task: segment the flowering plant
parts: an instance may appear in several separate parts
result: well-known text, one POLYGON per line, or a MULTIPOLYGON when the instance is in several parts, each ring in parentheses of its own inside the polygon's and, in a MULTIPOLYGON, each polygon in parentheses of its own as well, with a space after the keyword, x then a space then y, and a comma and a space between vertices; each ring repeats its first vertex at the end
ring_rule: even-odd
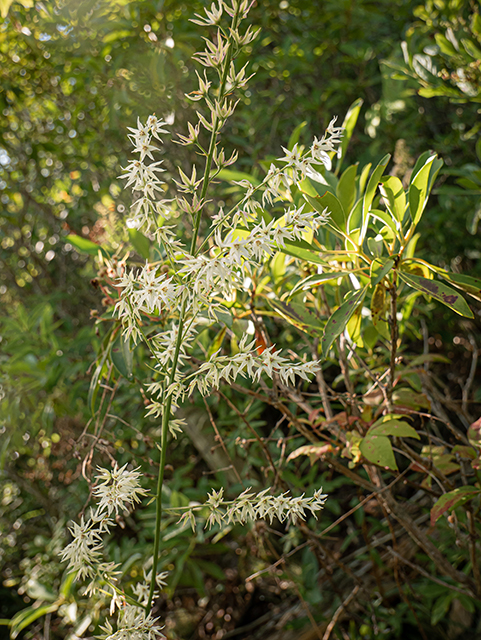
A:
MULTIPOLYGON (((374 168, 352 166, 339 175, 361 103, 355 102, 340 128, 333 117, 324 133, 306 148, 294 139, 276 160, 266 163, 262 180, 230 169, 237 159, 236 151, 229 155, 220 144, 220 132, 236 109, 235 94, 248 83, 246 67, 236 68, 237 55, 258 35, 251 27, 240 30, 250 8, 248 0, 219 1, 193 22, 218 29, 215 36, 195 58, 205 69, 189 98, 199 104, 196 124, 178 136, 180 145, 193 148, 204 164, 179 169, 175 179, 163 182, 162 135, 169 135, 169 124, 154 114, 129 129, 135 156, 120 175, 135 196, 126 227, 157 245, 157 258, 132 267, 127 258, 111 260, 105 266, 112 295, 112 330, 99 359, 94 386, 98 385, 113 342, 117 340, 126 361, 140 342, 148 348, 153 376, 145 386, 147 415, 161 422, 155 504, 154 542, 143 568, 143 579, 132 586, 123 587, 117 564, 104 559, 103 539, 146 494, 138 469, 114 465, 112 470, 100 468, 92 493, 99 505, 69 529, 73 538, 61 554, 79 580, 90 579, 84 594, 110 599, 110 616, 118 609, 117 631, 108 619, 103 628, 105 640, 151 640, 162 636, 159 620, 153 616, 153 604, 168 576, 159 569, 165 511, 165 474, 170 441, 187 427, 182 409, 189 397, 221 392, 223 384, 238 390, 246 377, 262 389, 262 400, 274 406, 309 443, 288 453, 287 462, 302 456, 323 461, 376 496, 434 561, 454 580, 467 582, 456 568, 446 564, 426 534, 418 529, 384 485, 380 470, 399 471, 394 453, 401 451, 418 463, 420 459, 403 441, 395 451, 388 437, 420 439, 416 430, 401 416, 398 338, 418 294, 429 295, 465 317, 472 313, 458 291, 432 278, 433 272, 471 295, 479 284, 435 267, 415 257, 415 231, 442 162, 428 152, 417 161, 407 192, 398 177, 384 175, 389 155, 374 168), (281 350, 271 339, 264 320, 268 316, 287 321, 313 340, 303 351, 281 350), (338 359, 347 393, 337 395, 326 385, 320 359, 338 359), (381 343, 389 355, 388 369, 365 364, 356 347, 381 343), (360 400, 353 381, 365 369, 372 385, 360 400), (231 188, 227 205, 214 197, 218 180, 227 181, 231 188), (201 334, 207 327, 218 331, 212 346, 202 351, 201 334), (315 381, 321 402, 313 408, 305 389, 315 381), (399 317, 399 296, 409 290, 407 311, 399 317), (232 323, 246 319, 239 336, 232 323), (362 464, 370 480, 353 471, 362 464), (288 403, 300 408, 308 417, 301 417, 288 403), (334 413, 334 403, 343 404, 344 411, 334 413), (349 460, 347 467, 338 460, 341 455, 349 460), (375 404, 368 395, 378 391, 375 404)), ((285 456, 283 451, 277 464, 261 439, 276 489, 246 490, 232 500, 224 500, 224 489, 212 490, 205 502, 167 508, 178 517, 181 531, 203 519, 208 530, 262 519, 299 528, 311 544, 320 544, 304 520, 322 509, 327 496, 319 488, 310 496, 292 496, 278 469, 285 456)))

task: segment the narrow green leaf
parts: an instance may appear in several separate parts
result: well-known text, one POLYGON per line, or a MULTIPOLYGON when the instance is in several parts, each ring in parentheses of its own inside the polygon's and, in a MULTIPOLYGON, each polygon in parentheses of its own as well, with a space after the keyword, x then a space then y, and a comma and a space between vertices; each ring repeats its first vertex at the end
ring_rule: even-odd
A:
POLYGON ((303 279, 296 284, 288 296, 291 297, 297 293, 301 290, 308 290, 325 282, 331 281, 344 276, 348 275, 353 271, 340 271, 336 272, 329 272, 311 275, 303 279))
POLYGON ((78 251, 91 255, 97 255, 100 250, 104 256, 108 257, 110 253, 100 245, 86 238, 84 238, 76 234, 70 234, 65 237, 65 241, 73 245, 78 251))
POLYGON ((287 147, 289 151, 293 151, 292 150, 295 145, 299 140, 302 129, 307 125, 307 121, 303 121, 303 122, 296 126, 289 139, 287 147))
POLYGON ((304 305, 294 302, 288 304, 282 301, 266 298, 269 304, 277 313, 291 324, 302 331, 310 335, 321 336, 322 332, 318 318, 307 309, 304 305))
POLYGON ((370 283, 371 287, 376 287, 386 275, 390 272, 394 265, 394 260, 390 258, 385 258, 381 257, 374 260, 371 264, 371 268, 370 273, 371 281, 370 283))
POLYGON ((380 191, 383 197, 385 205, 395 219, 402 225, 406 208, 406 195, 401 180, 394 176, 387 176, 382 178, 380 185, 380 191))
POLYGON ((450 308, 460 315, 465 317, 474 318, 473 314, 463 297, 454 290, 440 282, 432 280, 412 274, 408 274, 402 271, 398 271, 400 278, 408 285, 426 295, 431 296, 450 308))
POLYGON ((336 195, 347 215, 351 211, 356 199, 356 179, 358 163, 347 168, 340 177, 336 190, 336 195))
POLYGON ((303 240, 299 240, 295 241, 285 241, 282 252, 302 260, 316 264, 327 265, 326 260, 321 257, 317 248, 303 240))
POLYGON ((431 526, 434 526, 437 520, 447 511, 459 506, 472 499, 481 493, 481 490, 471 486, 463 486, 451 491, 443 494, 435 503, 431 510, 431 526))
POLYGON ((10 637, 13 640, 17 637, 22 630, 39 618, 47 614, 55 611, 59 608, 60 604, 59 602, 49 605, 45 605, 35 608, 32 606, 26 608, 14 615, 10 623, 11 628, 10 637))
POLYGON ((360 239, 360 243, 362 243, 364 239, 367 230, 369 217, 369 213, 376 190, 386 167, 391 157, 389 153, 382 158, 382 159, 374 170, 369 180, 362 202, 362 223, 360 239))
POLYGON ((334 341, 344 330, 346 326, 359 304, 361 304, 365 296, 367 290, 367 286, 363 288, 349 293, 345 300, 327 321, 321 343, 323 355, 326 357, 334 341))
POLYGON ((260 186, 261 181, 250 174, 243 172, 234 170, 226 169, 222 169, 216 177, 227 182, 230 182, 234 181, 239 182, 243 180, 247 180, 248 181, 255 186, 260 186))
POLYGON ((367 181, 372 164, 373 163, 368 163, 368 164, 364 166, 359 177, 358 184, 358 197, 361 198, 364 192, 367 181))
POLYGON ((340 147, 340 156, 338 159, 335 171, 336 175, 339 174, 346 152, 356 124, 359 116, 360 110, 363 104, 363 100, 359 98, 352 103, 347 112, 342 125, 344 131, 340 147))
POLYGON ((207 355, 208 359, 220 349, 226 333, 227 327, 224 326, 217 334, 209 347, 207 355))
POLYGON ((391 443, 388 436, 372 434, 363 438, 360 444, 360 450, 362 454, 369 462, 391 470, 398 470, 391 443))
POLYGON ((377 209, 371 209, 370 216, 383 223, 392 233, 392 237, 397 238, 401 240, 400 233, 400 229, 397 225, 396 222, 390 214, 384 211, 377 209))
POLYGON ((414 175, 409 188, 409 200, 410 214, 414 225, 416 225, 420 220, 426 204, 428 195, 428 187, 429 177, 432 166, 432 164, 436 158, 436 155, 431 155, 419 171, 414 175))
POLYGON ((433 267, 438 274, 443 278, 472 297, 480 301, 481 301, 481 280, 473 277, 462 274, 452 273, 437 267, 433 267))
POLYGON ((326 208, 330 215, 328 224, 332 223, 337 228, 344 231, 346 226, 346 215, 341 203, 336 196, 327 191, 322 197, 319 196, 313 197, 307 194, 304 194, 305 199, 318 211, 322 213, 326 208))
POLYGON ((146 260, 148 260, 150 256, 150 249, 151 243, 149 239, 143 234, 135 228, 129 228, 128 233, 130 241, 136 251, 146 260))

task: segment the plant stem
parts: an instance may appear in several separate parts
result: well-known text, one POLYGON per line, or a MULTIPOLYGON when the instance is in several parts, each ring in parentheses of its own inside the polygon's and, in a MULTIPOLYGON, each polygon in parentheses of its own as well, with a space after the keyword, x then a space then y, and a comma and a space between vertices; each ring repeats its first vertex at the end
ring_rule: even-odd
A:
MULTIPOLYGON (((162 416, 160 466, 158 474, 156 500, 156 515, 152 570, 148 600, 146 608, 148 612, 151 608, 155 589, 161 537, 162 501, 162 490, 166 459, 168 431, 172 401, 172 395, 169 395, 165 401, 162 416)), ((202 206, 210 181, 210 174, 217 137, 219 130, 219 119, 215 117, 211 134, 208 154, 206 159, 200 201, 201 205, 195 216, 190 251, 194 256, 201 220, 202 206)), ((180 311, 178 332, 169 380, 169 386, 174 383, 180 351, 183 339, 183 333, 187 303, 185 296, 180 311)), ((224 66, 219 89, 219 101, 223 100, 229 70, 233 54, 233 40, 229 44, 224 62, 224 66)), ((238 23, 238 9, 232 19, 232 30, 236 30, 238 23)))
POLYGON ((387 392, 388 408, 389 412, 391 410, 393 390, 395 378, 395 373, 397 350, 398 333, 397 314, 397 277, 396 272, 394 272, 392 285, 389 291, 391 298, 390 320, 391 338, 391 346, 390 369, 387 392))

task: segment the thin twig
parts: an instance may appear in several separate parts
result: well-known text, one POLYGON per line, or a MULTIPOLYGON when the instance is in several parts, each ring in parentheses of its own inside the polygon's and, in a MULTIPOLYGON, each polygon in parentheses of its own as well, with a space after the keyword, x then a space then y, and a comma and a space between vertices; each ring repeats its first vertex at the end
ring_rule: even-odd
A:
POLYGON ((334 615, 329 623, 323 636, 321 640, 329 640, 331 634, 334 627, 337 623, 340 616, 354 598, 360 589, 360 585, 355 585, 355 586, 347 598, 343 601, 334 614, 334 615))

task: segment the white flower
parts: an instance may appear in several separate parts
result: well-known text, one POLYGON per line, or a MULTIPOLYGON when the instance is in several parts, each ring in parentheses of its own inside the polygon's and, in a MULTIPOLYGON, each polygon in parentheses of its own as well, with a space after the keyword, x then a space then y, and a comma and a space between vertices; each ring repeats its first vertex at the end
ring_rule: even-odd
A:
POLYGON ((68 561, 70 570, 76 572, 78 581, 87 577, 92 578, 96 575, 96 570, 95 566, 101 557, 102 546, 102 542, 100 533, 101 529, 90 519, 85 522, 83 515, 79 524, 72 521, 69 530, 73 538, 72 542, 60 553, 62 561, 68 561))
POLYGON ((157 640, 160 638, 165 638, 157 624, 159 619, 152 617, 150 613, 148 614, 141 608, 130 605, 126 605, 124 609, 119 612, 118 619, 117 629, 116 633, 108 620, 105 626, 100 628, 105 634, 99 637, 103 640, 157 640))
POLYGON ((102 482, 94 490, 94 494, 99 500, 99 509, 106 512, 110 515, 114 510, 117 515, 119 510, 124 510, 128 507, 133 506, 135 502, 140 502, 140 496, 146 495, 147 491, 139 486, 138 480, 141 475, 137 470, 127 471, 127 464, 120 468, 116 464, 112 470, 99 468, 100 473, 96 479, 102 482))

